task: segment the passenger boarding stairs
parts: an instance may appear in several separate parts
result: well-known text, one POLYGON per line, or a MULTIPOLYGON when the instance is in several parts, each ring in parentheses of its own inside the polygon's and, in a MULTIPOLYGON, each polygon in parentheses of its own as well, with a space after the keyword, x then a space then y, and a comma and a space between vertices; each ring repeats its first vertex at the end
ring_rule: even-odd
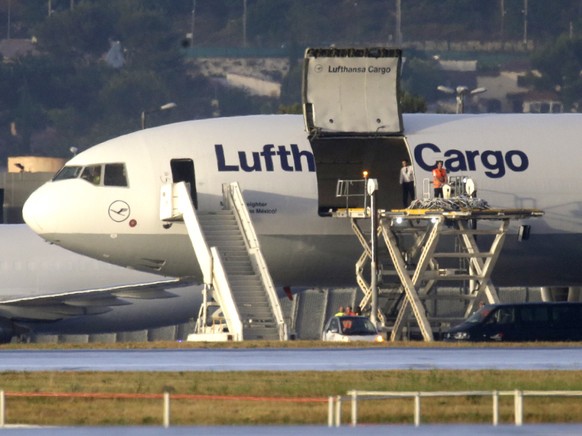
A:
POLYGON ((259 244, 243 198, 237 183, 225 184, 223 188, 224 200, 224 209, 210 212, 198 212, 194 210, 187 185, 183 182, 162 187, 162 219, 166 221, 184 220, 204 279, 203 303, 201 307, 194 334, 189 336, 189 340, 217 341, 222 340, 288 340, 288 334, 281 307, 267 267, 261 252, 259 244))

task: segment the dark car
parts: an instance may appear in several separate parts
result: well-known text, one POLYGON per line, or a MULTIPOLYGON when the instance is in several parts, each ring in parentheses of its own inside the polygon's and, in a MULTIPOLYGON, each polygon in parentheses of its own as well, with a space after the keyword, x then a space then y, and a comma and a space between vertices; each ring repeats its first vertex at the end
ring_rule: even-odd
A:
POLYGON ((450 341, 582 341, 582 303, 558 302, 560 303, 527 303, 486 305, 462 323, 450 329, 444 336, 444 340, 450 341))

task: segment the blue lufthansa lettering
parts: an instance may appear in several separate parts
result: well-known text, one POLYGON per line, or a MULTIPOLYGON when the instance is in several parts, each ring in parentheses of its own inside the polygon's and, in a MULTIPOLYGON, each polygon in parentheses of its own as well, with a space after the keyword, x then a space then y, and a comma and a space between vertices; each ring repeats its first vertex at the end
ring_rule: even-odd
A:
POLYGON ((466 152, 467 158, 467 164, 468 170, 472 171, 476 171, 475 157, 476 158, 481 153, 478 151, 468 151, 466 152))
POLYGON ((239 171, 239 167, 236 165, 227 165, 225 161, 224 150, 222 144, 215 144, 215 152, 217 160, 218 171, 228 172, 229 171, 239 171))
POLYGON ((504 163, 503 154, 499 151, 492 151, 488 150, 483 152, 481 156, 483 164, 487 169, 493 171, 485 171, 486 175, 492 178, 502 178, 505 174, 505 167, 504 163))
POLYGON ((444 155, 447 158, 444 164, 445 168, 452 172, 467 171, 467 167, 466 162, 465 155, 459 150, 452 149, 445 152, 444 155))
POLYGON ((303 172, 305 167, 307 172, 315 172, 315 160, 312 152, 307 150, 301 150, 296 143, 289 146, 282 145, 276 146, 273 144, 266 144, 262 147, 262 151, 237 151, 238 162, 227 162, 224 148, 222 144, 215 144, 215 151, 217 162, 218 171, 225 172, 235 172, 239 171, 250 172, 263 172, 261 171, 273 172, 277 166, 281 171, 292 172, 303 172))
POLYGON ((252 164, 247 163, 247 153, 240 151, 238 152, 240 167, 243 171, 248 172, 258 171, 262 171, 261 164, 260 156, 258 152, 251 152, 252 158, 252 164))
POLYGON ((451 149, 447 150, 443 153, 439 147, 431 143, 423 143, 416 146, 414 150, 414 155, 415 161, 420 168, 426 171, 431 171, 435 168, 437 160, 443 160, 446 168, 452 172, 473 171, 477 171, 479 163, 485 168, 484 174, 490 178, 500 178, 504 177, 508 169, 514 172, 524 172, 529 166, 529 160, 527 155, 523 151, 517 150, 510 150, 505 154, 499 150, 486 150, 481 153, 477 150, 468 150, 464 151, 455 149, 451 149))
POLYGON ((414 153, 414 157, 415 161, 423 170, 427 171, 431 171, 435 168, 436 164, 436 157, 434 160, 430 160, 434 162, 429 164, 424 160, 423 153, 424 150, 431 150, 435 153, 439 153, 440 149, 436 145, 429 143, 423 143, 415 147, 414 153))
POLYGON ((273 160, 272 158, 274 154, 275 156, 275 152, 273 152, 274 145, 272 144, 267 144, 263 147, 263 151, 260 153, 262 157, 263 156, 265 163, 265 169, 268 171, 272 171, 274 170, 273 165, 273 160))
POLYGON ((529 160, 527 155, 523 151, 517 150, 509 150, 505 157, 506 166, 513 171, 517 172, 521 172, 526 170, 529 166, 529 160), (514 156, 519 159, 519 163, 514 162, 514 156))
POLYGON ((301 162, 304 157, 308 167, 309 172, 315 172, 315 163, 313 154, 310 152, 305 150, 301 151, 297 145, 298 144, 291 144, 291 150, 295 167, 295 171, 302 171, 302 165, 301 162))
POLYGON ((291 152, 287 150, 285 146, 278 146, 278 149, 277 154, 280 158, 280 161, 281 167, 283 171, 287 171, 289 172, 294 170, 292 166, 289 163, 288 158, 291 154, 291 152))

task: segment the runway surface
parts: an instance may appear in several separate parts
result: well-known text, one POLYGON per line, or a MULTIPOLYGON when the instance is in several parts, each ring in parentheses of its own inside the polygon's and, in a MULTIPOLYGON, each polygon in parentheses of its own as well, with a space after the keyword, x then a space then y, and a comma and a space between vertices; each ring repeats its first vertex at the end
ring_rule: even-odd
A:
POLYGON ((0 371, 306 371, 379 370, 414 369, 420 370, 441 369, 460 369, 541 370, 582 370, 582 348, 472 348, 468 349, 448 348, 386 348, 344 349, 211 349, 134 350, 0 350, 0 371))

